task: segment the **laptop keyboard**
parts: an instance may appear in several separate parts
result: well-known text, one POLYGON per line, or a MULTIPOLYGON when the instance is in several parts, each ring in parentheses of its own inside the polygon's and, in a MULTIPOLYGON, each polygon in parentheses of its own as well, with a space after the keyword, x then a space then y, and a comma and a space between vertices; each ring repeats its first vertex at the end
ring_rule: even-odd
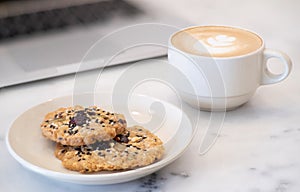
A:
POLYGON ((69 7, 36 12, 32 13, 28 13, 10 17, 0 18, 0 40, 8 40, 17 37, 19 37, 61 29, 73 26, 84 25, 90 24, 96 22, 104 22, 116 16, 127 17, 131 17, 141 13, 141 10, 125 1, 119 0, 110 0, 108 1, 102 1, 94 3, 78 5, 69 7))

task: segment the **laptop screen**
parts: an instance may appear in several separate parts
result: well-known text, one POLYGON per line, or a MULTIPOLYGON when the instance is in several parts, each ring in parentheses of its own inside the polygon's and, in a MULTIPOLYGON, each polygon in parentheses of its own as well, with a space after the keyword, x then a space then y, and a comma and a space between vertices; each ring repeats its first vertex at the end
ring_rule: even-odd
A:
POLYGON ((13 38, 26 36, 32 34, 43 33, 51 31, 83 25, 88 25, 97 22, 104 22, 117 16, 120 17, 133 16, 141 13, 141 10, 126 1, 120 0, 28 0, 16 1, 0 0, 0 41, 9 40, 13 38))

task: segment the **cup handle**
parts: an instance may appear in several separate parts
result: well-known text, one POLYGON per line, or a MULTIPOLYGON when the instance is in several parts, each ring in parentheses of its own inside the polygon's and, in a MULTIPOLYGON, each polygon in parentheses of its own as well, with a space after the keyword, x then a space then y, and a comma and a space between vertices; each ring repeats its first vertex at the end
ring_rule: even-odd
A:
POLYGON ((280 51, 276 50, 269 49, 265 49, 263 53, 264 58, 262 70, 262 78, 261 83, 262 85, 271 84, 277 83, 287 78, 291 71, 292 67, 292 63, 289 57, 284 53, 280 51), (267 62, 269 58, 277 58, 281 60, 284 65, 284 71, 280 74, 275 74, 273 73, 268 69, 267 62))

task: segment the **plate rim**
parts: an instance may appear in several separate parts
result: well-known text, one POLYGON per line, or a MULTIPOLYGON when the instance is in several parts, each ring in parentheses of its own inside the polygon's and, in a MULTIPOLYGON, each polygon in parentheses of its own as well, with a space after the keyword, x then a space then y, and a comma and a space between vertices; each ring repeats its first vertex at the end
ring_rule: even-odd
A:
MULTIPOLYGON (((134 169, 125 171, 117 172, 110 174, 79 174, 65 173, 47 169, 34 164, 22 158, 13 148, 10 143, 9 138, 12 128, 14 124, 21 116, 25 114, 29 111, 40 106, 58 99, 60 99, 68 97, 72 97, 72 95, 66 95, 50 99, 30 107, 22 113, 17 116, 13 121, 7 131, 5 136, 5 140, 6 146, 11 156, 19 163, 25 168, 35 173, 40 174, 49 178, 52 178, 59 181, 65 181, 70 183, 74 183, 92 185, 102 185, 104 181, 108 180, 115 179, 115 177, 123 177, 129 174, 142 173, 141 175, 144 176, 143 172, 147 174, 158 170, 162 168, 171 163, 180 157, 186 151, 192 140, 193 136, 193 130, 192 126, 191 121, 186 113, 175 105, 167 101, 163 100, 143 94, 132 94, 135 96, 141 97, 145 97, 154 101, 158 100, 161 102, 179 110, 182 114, 187 119, 189 126, 190 130, 190 134, 188 138, 187 137, 187 142, 183 144, 182 150, 180 150, 172 156, 168 156, 152 164, 134 169), (97 183, 81 183, 85 181, 89 181, 91 182, 100 181, 97 183)), ((130 179, 125 181, 119 182, 110 182, 109 184, 121 183, 132 180, 130 179)), ((83 93, 86 94, 107 94, 102 92, 97 92, 95 93, 83 93)))

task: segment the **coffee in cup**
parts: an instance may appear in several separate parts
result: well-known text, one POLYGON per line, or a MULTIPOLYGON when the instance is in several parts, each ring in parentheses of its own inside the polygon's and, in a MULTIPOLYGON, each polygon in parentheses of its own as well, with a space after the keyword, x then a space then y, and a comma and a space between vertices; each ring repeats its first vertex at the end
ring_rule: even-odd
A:
POLYGON ((291 61, 287 55, 281 52, 265 48, 263 39, 255 33, 244 29, 227 26, 198 26, 184 29, 177 32, 172 35, 169 40, 168 57, 169 63, 180 69, 185 76, 192 82, 195 90, 187 90, 183 84, 179 87, 180 93, 184 100, 193 106, 205 110, 212 110, 221 111, 234 109, 247 102, 255 92, 258 87, 262 85, 276 83, 285 79, 290 73, 292 66, 291 61), (268 58, 276 58, 282 61, 285 70, 280 74, 273 74, 269 69, 267 65, 268 58))
POLYGON ((236 28, 229 27, 211 26, 206 26, 204 27, 200 27, 190 28, 186 29, 179 33, 176 33, 172 38, 171 42, 173 46, 183 51, 194 55, 214 57, 231 57, 244 55, 253 52, 258 49, 263 45, 262 39, 257 35, 248 31, 236 28))

